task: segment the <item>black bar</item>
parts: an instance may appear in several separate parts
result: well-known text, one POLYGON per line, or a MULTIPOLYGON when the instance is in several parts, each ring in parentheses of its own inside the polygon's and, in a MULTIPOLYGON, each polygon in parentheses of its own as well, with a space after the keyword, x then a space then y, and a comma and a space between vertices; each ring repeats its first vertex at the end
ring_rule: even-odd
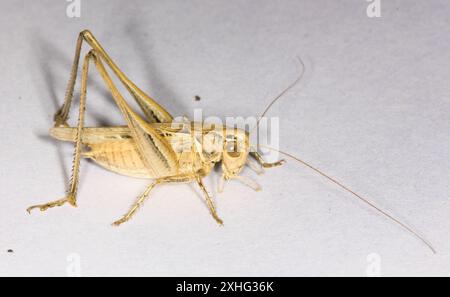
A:
POLYGON ((147 279, 154 285, 158 287, 159 291, 173 294, 176 296, 288 296, 293 293, 298 285, 298 278, 258 277, 245 277, 241 278, 237 277, 220 277, 216 278, 210 277, 197 277, 177 278, 165 278, 147 279))

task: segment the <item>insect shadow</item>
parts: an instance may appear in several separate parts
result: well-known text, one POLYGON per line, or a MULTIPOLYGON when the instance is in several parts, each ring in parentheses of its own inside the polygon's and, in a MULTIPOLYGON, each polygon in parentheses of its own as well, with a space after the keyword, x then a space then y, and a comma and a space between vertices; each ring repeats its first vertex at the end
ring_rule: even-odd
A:
MULTIPOLYGON (((30 37, 34 46, 35 61, 39 63, 37 68, 41 72, 34 77, 40 77, 43 81, 45 88, 38 96, 40 102, 45 112, 51 111, 52 113, 57 110, 58 106, 62 102, 59 102, 58 97, 60 96, 56 90, 61 87, 61 83, 57 77, 55 71, 48 65, 53 65, 57 63, 63 64, 65 68, 71 67, 67 62, 67 57, 52 44, 45 39, 37 32, 32 32, 30 37), (48 62, 52 60, 52 64, 48 62), (49 104, 51 102, 51 107, 49 104)), ((61 143, 56 141, 48 135, 48 130, 43 131, 40 129, 35 133, 39 139, 56 145, 57 153, 63 176, 66 183, 69 181, 68 167, 65 165, 63 152, 61 143)))

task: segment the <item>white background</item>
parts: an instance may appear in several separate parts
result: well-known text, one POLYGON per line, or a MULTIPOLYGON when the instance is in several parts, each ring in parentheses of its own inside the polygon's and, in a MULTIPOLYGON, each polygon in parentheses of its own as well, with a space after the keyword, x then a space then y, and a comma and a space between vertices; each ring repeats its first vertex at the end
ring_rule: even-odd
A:
MULTIPOLYGON (((78 271, 85 276, 103 275, 192 276, 363 276, 374 267, 368 254, 379 254, 381 275, 450 275, 450 119, 450 42, 449 1, 382 1, 381 18, 367 18, 365 0, 228 1, 81 1, 81 18, 66 17, 67 1, 1 1, 0 5, 0 96, 1 100, 0 193, 0 275, 64 276, 78 271), (313 172, 293 162, 254 178, 265 188, 259 194, 235 181, 228 184, 223 194, 217 195, 215 189, 217 173, 208 180, 209 190, 214 194, 218 210, 226 225, 221 228, 213 221, 194 186, 184 185, 161 186, 153 191, 149 200, 133 220, 117 229, 109 225, 126 211, 148 182, 111 173, 82 159, 78 209, 64 207, 30 215, 25 212, 26 206, 63 197, 70 169, 72 145, 51 140, 48 136, 53 114, 62 102, 78 32, 88 27, 128 76, 175 115, 192 115, 193 108, 202 108, 204 116, 250 116, 259 114, 267 103, 299 73, 294 57, 301 56, 306 65, 306 74, 301 83, 273 107, 268 115, 280 117, 280 147, 310 162, 364 195, 413 227, 432 242, 438 252, 435 256, 419 241, 345 192, 313 172), (193 100, 195 95, 201 95, 200 103, 193 100)), ((90 123, 120 124, 120 116, 97 76, 89 84, 88 115, 90 123)), ((255 177, 248 169, 244 174, 255 177)))

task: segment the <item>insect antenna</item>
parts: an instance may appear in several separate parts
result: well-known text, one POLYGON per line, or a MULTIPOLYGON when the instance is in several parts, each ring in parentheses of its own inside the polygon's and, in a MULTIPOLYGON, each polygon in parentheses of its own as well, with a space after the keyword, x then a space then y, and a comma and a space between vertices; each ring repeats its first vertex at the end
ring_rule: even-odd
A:
MULTIPOLYGON (((297 157, 289 153, 264 145, 260 145, 258 140, 257 150, 258 148, 263 147, 268 149, 279 153, 296 161, 324 177, 339 187, 343 189, 357 198, 364 203, 377 211, 393 222, 397 224, 422 242, 436 255, 436 251, 430 242, 427 241, 424 237, 420 236, 417 232, 407 225, 387 212, 376 205, 368 199, 362 196, 349 188, 334 178, 326 174, 322 171, 297 157)), ((296 85, 300 82, 304 75, 305 71, 305 65, 301 58, 297 57, 298 60, 302 67, 302 70, 299 76, 286 88, 277 96, 269 103, 263 112, 258 118, 256 126, 249 130, 250 132, 255 128, 259 129, 259 125, 261 120, 266 114, 273 105, 284 95, 296 85)))
POLYGON ((377 206, 372 202, 368 199, 362 196, 349 188, 334 178, 326 174, 322 171, 297 157, 289 153, 273 148, 266 146, 262 146, 270 150, 278 152, 296 161, 314 171, 327 179, 354 196, 380 213, 392 221, 400 226, 404 229, 422 242, 436 255, 436 251, 430 242, 427 241, 424 237, 420 236, 417 232, 407 225, 398 219, 394 217, 386 211, 377 206))
MULTIPOLYGON (((258 129, 257 134, 258 137, 259 135, 259 125, 261 120, 275 103, 282 97, 290 90, 300 82, 304 75, 305 71, 305 65, 303 61, 300 57, 296 57, 302 68, 302 70, 298 77, 287 87, 273 99, 270 102, 262 113, 258 118, 255 126, 248 130, 250 134, 255 128, 258 129)), ((257 147, 259 148, 259 144, 257 147)))
POLYGON ((301 65, 302 66, 302 70, 299 76, 286 88, 273 99, 272 100, 267 106, 263 112, 258 118, 257 122, 256 127, 259 127, 259 124, 261 120, 266 114, 273 105, 290 90, 300 82, 303 77, 305 72, 305 68, 306 68, 304 63, 300 57, 296 57, 298 61, 301 65))

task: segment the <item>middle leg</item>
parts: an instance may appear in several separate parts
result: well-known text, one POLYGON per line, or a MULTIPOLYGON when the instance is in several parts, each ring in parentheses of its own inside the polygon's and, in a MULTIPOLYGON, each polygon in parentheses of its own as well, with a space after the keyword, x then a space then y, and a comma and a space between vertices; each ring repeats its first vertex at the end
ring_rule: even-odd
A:
POLYGON ((120 219, 114 222, 113 224, 114 226, 118 226, 126 222, 131 219, 131 218, 141 206, 145 201, 147 199, 150 192, 156 185, 162 183, 162 180, 155 180, 154 182, 149 185, 146 189, 139 197, 128 212, 120 219))
POLYGON ((213 202, 200 177, 197 177, 197 182, 203 193, 205 198, 206 202, 211 214, 216 221, 219 225, 223 225, 223 222, 219 217, 217 213, 213 202))

